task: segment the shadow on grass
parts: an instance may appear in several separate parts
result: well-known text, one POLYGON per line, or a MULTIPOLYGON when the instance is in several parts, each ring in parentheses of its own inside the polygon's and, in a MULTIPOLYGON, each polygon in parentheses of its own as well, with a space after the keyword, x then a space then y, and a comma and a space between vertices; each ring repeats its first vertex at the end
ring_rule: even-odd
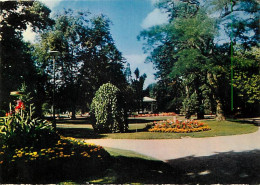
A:
POLYGON ((168 162, 172 167, 176 178, 173 182, 176 183, 251 183, 260 183, 260 150, 252 150, 254 151, 242 152, 233 152, 219 153, 215 155, 206 157, 196 157, 192 156, 179 159, 169 160, 168 162))
POLYGON ((227 119, 227 121, 238 123, 243 124, 250 124, 254 125, 258 122, 260 122, 260 119, 227 119))
MULTIPOLYGON (((56 118, 56 123, 62 123, 77 124, 83 124, 90 123, 90 118, 88 117, 79 117, 74 119, 68 118, 59 118, 61 119, 56 118)), ((43 119, 49 120, 47 121, 51 121, 54 119, 51 117, 46 117, 43 119)))
POLYGON ((108 168, 102 176, 101 174, 99 178, 90 182, 97 183, 109 183, 118 184, 124 183, 122 184, 129 183, 158 183, 165 182, 165 179, 171 178, 171 176, 172 168, 167 164, 161 161, 148 160, 132 157, 117 156, 113 158, 112 164, 109 169, 108 168))
POLYGON ((238 183, 260 183, 260 150, 255 150, 253 151, 236 153, 236 152, 221 153, 207 157, 197 157, 191 156, 178 159, 170 160, 166 163, 160 161, 144 160, 146 159, 124 157, 120 156, 114 158, 113 165, 106 171, 104 175, 97 180, 93 181, 95 183, 142 183, 146 184, 163 183, 171 184, 182 183, 180 184, 187 183, 238 183))
POLYGON ((80 138, 89 139, 99 139, 104 137, 106 136, 103 136, 94 132, 94 130, 89 128, 57 128, 58 133, 63 136, 68 137, 80 138))
POLYGON ((150 119, 142 119, 134 118, 130 118, 129 120, 128 118, 128 123, 131 124, 136 123, 134 124, 143 123, 150 123, 156 121, 160 121, 160 119, 155 119, 157 118, 153 119, 149 120, 150 119))
MULTIPOLYGON (((107 159, 108 165, 103 166, 100 168, 96 168, 95 165, 81 164, 73 164, 74 166, 78 166, 76 170, 69 165, 63 165, 63 168, 58 169, 58 176, 44 175, 49 178, 47 179, 38 180, 37 183, 55 183, 66 182, 85 183, 112 184, 128 184, 132 183, 151 184, 160 184, 164 183, 171 184, 185 184, 189 183, 193 184, 198 183, 206 184, 217 183, 243 183, 256 184, 260 183, 260 150, 252 150, 254 151, 242 152, 233 152, 219 153, 215 155, 204 157, 197 157, 191 156, 178 159, 170 160, 165 163, 161 161, 157 161, 132 157, 118 156, 107 159), (86 173, 87 171, 93 173, 86 173), (62 172, 65 170, 66 173, 62 172)), ((27 182, 22 180, 21 182, 27 182)))

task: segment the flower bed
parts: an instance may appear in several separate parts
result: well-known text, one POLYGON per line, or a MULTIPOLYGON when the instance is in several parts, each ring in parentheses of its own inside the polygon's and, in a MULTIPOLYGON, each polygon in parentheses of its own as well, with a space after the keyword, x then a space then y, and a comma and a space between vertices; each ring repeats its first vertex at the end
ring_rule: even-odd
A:
POLYGON ((212 129, 207 125, 204 123, 192 120, 178 121, 179 120, 174 121, 172 120, 166 120, 168 121, 164 121, 154 122, 152 128, 147 130, 150 132, 157 132, 176 133, 183 133, 196 132, 207 131, 212 129))
POLYGON ((129 115, 129 117, 148 117, 163 116, 176 116, 176 113, 172 112, 168 112, 170 113, 165 113, 151 114, 141 114, 133 115, 129 115))
MULTIPOLYGON (((8 150, 8 147, 4 145, 0 150, 0 169, 2 169, 2 175, 3 182, 36 182, 41 179, 43 180, 47 178, 52 179, 68 177, 73 178, 73 175, 77 176, 83 173, 86 174, 93 173, 101 168, 105 168, 107 162, 110 156, 109 153, 104 150, 102 146, 98 146, 91 144, 85 143, 77 140, 73 138, 69 138, 61 137, 61 138, 54 147, 38 149, 31 147, 27 147, 16 149, 13 151, 8 150)), ((1 181, 1 175, 0 178, 1 181)))

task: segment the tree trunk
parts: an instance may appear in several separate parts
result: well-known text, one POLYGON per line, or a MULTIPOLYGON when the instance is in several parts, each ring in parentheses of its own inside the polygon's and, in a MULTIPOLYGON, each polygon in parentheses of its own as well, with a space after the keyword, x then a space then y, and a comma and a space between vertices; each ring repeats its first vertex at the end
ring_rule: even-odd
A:
POLYGON ((220 100, 216 100, 217 105, 216 110, 216 120, 221 121, 226 120, 226 118, 225 118, 222 104, 220 100))
POLYGON ((73 105, 72 111, 72 115, 71 119, 76 119, 76 109, 73 105))
POLYGON ((204 111, 200 111, 200 109, 197 113, 197 119, 204 119, 204 111))
POLYGON ((199 88, 200 86, 201 81, 199 77, 197 76, 195 79, 195 91, 197 95, 198 107, 196 111, 197 115, 197 119, 204 119, 204 110, 203 99, 202 90, 199 88))

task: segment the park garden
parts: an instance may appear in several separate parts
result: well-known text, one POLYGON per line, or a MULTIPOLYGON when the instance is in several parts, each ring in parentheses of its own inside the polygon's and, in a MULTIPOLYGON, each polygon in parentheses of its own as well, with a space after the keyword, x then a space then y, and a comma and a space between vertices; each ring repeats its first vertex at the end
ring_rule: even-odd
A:
MULTIPOLYGON (((259 6, 257 0, 247 1, 242 0, 226 1, 211 0, 206 2, 179 0, 159 0, 155 6, 162 11, 167 12, 169 17, 168 23, 151 27, 142 31, 137 38, 144 43, 144 52, 148 53, 147 62, 151 62, 157 70, 155 76, 158 81, 144 88, 147 75, 141 73, 137 67, 132 74, 130 65, 117 48, 110 31, 111 20, 104 15, 93 15, 89 12, 80 12, 69 9, 50 17, 51 10, 39 1, 0 1, 0 154, 0 183, 168 183, 215 182, 211 178, 204 180, 200 178, 188 178, 181 172, 177 173, 174 167, 161 161, 134 152, 101 146, 85 142, 86 139, 141 139, 146 140, 194 138, 201 138, 247 134, 256 132, 259 128, 246 119, 259 116, 259 102, 260 92, 258 27, 259 6), (24 42, 22 33, 30 26, 38 35, 36 43, 24 42), (144 97, 152 97, 154 101, 152 111, 144 101, 144 97)), ((234 182, 239 183, 242 178, 228 180, 224 177, 224 182, 234 182)), ((249 167, 243 167, 249 173, 249 167)), ((255 178, 252 182, 259 180, 255 178)))

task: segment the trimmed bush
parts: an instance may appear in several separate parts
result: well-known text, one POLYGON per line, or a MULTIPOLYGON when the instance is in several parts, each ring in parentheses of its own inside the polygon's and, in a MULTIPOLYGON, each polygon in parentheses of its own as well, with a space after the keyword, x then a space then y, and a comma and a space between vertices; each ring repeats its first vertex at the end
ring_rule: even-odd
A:
POLYGON ((123 99, 119 89, 111 83, 107 83, 107 84, 102 85, 96 93, 91 105, 91 110, 90 112, 92 120, 92 125, 95 131, 102 133, 123 132, 125 132, 128 128, 127 120, 127 116, 125 116, 124 105, 123 99))

